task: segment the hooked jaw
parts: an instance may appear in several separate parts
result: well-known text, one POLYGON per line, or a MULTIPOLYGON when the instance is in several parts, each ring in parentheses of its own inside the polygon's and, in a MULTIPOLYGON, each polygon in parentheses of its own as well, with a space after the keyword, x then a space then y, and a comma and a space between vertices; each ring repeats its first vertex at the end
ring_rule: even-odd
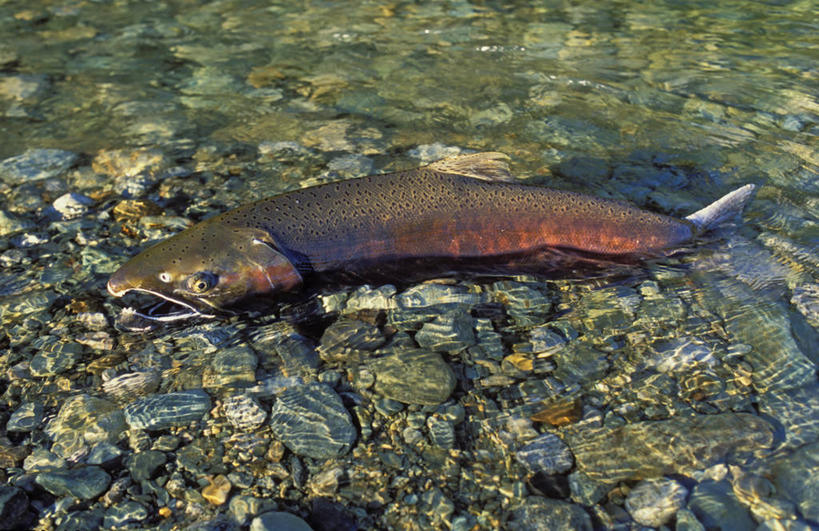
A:
POLYGON ((121 268, 111 276, 107 283, 107 290, 113 297, 121 297, 129 292, 133 291, 145 293, 158 297, 166 301, 179 306, 184 307, 187 311, 176 312, 163 315, 155 315, 155 311, 164 303, 162 302, 153 305, 147 310, 142 312, 134 310, 131 311, 143 318, 155 321, 171 321, 193 317, 213 318, 215 315, 204 313, 190 304, 180 299, 170 297, 160 292, 140 287, 134 286, 123 273, 121 268))

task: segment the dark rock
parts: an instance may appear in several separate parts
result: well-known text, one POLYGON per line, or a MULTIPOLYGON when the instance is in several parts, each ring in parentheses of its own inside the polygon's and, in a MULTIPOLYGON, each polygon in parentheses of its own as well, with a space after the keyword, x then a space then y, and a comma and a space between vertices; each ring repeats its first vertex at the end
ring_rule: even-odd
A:
POLYGON ((132 455, 128 460, 127 466, 134 481, 139 482, 145 480, 152 479, 157 473, 161 466, 165 464, 166 460, 166 455, 162 452, 151 450, 139 452, 132 455))
POLYGON ((36 479, 36 483, 55 496, 64 496, 69 495, 82 500, 91 500, 102 494, 107 488, 111 481, 111 477, 103 470, 96 466, 87 466, 71 470, 64 470, 45 472, 40 473, 36 479))
POLYGON ((29 506, 29 501, 28 497, 22 489, 8 485, 0 485, 0 526, 4 529, 13 529, 21 523, 29 506))
POLYGON ((124 407, 124 414, 127 422, 133 429, 159 430, 174 426, 181 426, 193 421, 201 420, 209 411, 211 407, 211 401, 208 394, 200 390, 188 390, 142 398, 124 407))
POLYGON ((438 353, 419 350, 408 350, 371 361, 369 367, 376 377, 375 390, 386 397, 407 404, 437 405, 447 400, 451 394, 457 381, 451 368, 438 353))
POLYGON ((708 480, 701 483, 694 487, 687 506, 696 516, 699 521, 708 529, 753 529, 755 524, 747 508, 740 503, 734 495, 730 483, 726 481, 712 481, 708 480))
POLYGON ((301 518, 295 515, 284 512, 267 512, 253 519, 250 527, 250 531, 313 531, 311 527, 301 518))
POLYGON ((553 499, 530 496, 525 499, 519 507, 512 511, 512 519, 507 523, 510 530, 533 531, 586 530, 590 531, 593 529, 591 519, 583 508, 575 504, 553 499))
POLYGON ((518 450, 516 456, 518 461, 532 474, 539 473, 550 475, 564 473, 571 469, 573 462, 573 457, 567 445, 557 436, 551 433, 543 433, 518 450))

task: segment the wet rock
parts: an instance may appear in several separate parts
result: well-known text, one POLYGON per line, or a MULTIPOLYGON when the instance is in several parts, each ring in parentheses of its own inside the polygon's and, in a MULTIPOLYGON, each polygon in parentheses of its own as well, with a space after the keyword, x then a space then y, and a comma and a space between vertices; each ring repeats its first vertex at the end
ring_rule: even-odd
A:
POLYGON ((675 527, 676 531, 706 531, 706 529, 694 514, 694 513, 687 509, 682 509, 675 514, 676 521, 676 525, 675 527))
POLYGON ((455 445, 455 438, 454 423, 437 415, 433 415, 428 418, 426 423, 429 433, 430 441, 437 447, 445 449, 452 449, 455 445))
POLYGON ((202 378, 204 388, 227 388, 246 387, 252 385, 256 382, 255 372, 257 364, 257 356, 249 347, 239 346, 218 351, 213 357, 212 363, 207 368, 202 378))
POLYGON ((726 481, 713 481, 709 480, 696 485, 692 491, 687 507, 694 513, 699 521, 708 529, 752 529, 756 526, 747 509, 736 498, 733 494, 730 483, 726 481))
POLYGON ((598 350, 585 341, 576 341, 568 344, 565 348, 558 350, 552 358, 557 367, 553 374, 565 385, 590 382, 600 379, 605 375, 610 365, 606 354, 598 350))
POLYGON ((794 305, 805 317, 810 324, 819 330, 819 284, 807 284, 793 288, 793 294, 791 301, 794 305))
POLYGON ((756 521, 777 520, 788 519, 797 513, 795 505, 773 495, 777 490, 769 479, 751 471, 745 472, 738 466, 730 466, 732 478, 731 482, 734 496, 738 499, 740 503, 747 507, 756 521))
POLYGON ((3 210, 0 210, 0 237, 8 235, 13 233, 30 229, 34 227, 34 223, 18 217, 3 210))
POLYGON ((455 146, 446 146, 441 143, 437 142, 432 144, 422 144, 412 149, 408 152, 409 156, 419 159, 422 164, 429 163, 446 158, 455 156, 465 152, 462 148, 455 146))
POLYGON ((123 411, 127 422, 132 429, 159 430, 175 426, 181 426, 191 422, 201 420, 209 411, 211 407, 211 401, 208 394, 200 390, 189 390, 159 395, 155 395, 140 399, 126 406, 123 411))
POLYGON ((36 342, 40 350, 31 360, 30 365, 30 369, 33 376, 51 376, 65 372, 72 368, 81 357, 83 350, 81 345, 73 341, 64 341, 52 336, 44 336, 41 341, 36 342))
POLYGON ((128 469, 134 481, 139 482, 154 478, 162 465, 164 465, 167 459, 163 452, 152 450, 137 452, 131 455, 127 462, 128 469))
POLYGON ((407 310, 431 307, 449 309, 459 306, 472 306, 481 302, 481 296, 476 293, 472 293, 462 286, 431 283, 423 283, 408 289, 397 296, 396 301, 399 308, 407 310))
POLYGON ((0 98, 10 100, 21 101, 30 99, 36 96, 43 91, 48 84, 48 79, 43 75, 21 74, 23 75, 4 75, 0 76, 0 98))
POLYGON ((475 344, 474 322, 470 315, 462 311, 456 311, 439 316, 430 322, 424 324, 415 336, 415 341, 422 347, 445 352, 457 352, 475 344))
POLYGON ((567 472, 573 466, 574 460, 568 446, 557 436, 548 432, 540 435, 524 446, 516 452, 516 458, 531 474, 542 473, 548 475, 558 474, 567 472))
POLYGON ((16 409, 9 419, 6 425, 6 431, 13 432, 30 432, 39 427, 43 420, 44 416, 44 408, 42 404, 29 402, 22 405, 16 409))
POLYGON ((679 337, 666 341, 662 341, 652 345, 655 355, 646 360, 646 366, 655 368, 659 373, 673 373, 687 371, 695 367, 704 366, 714 366, 717 362, 710 348, 694 337, 679 337))
POLYGON ((551 299, 531 286, 513 281, 502 281, 492 284, 491 293, 494 299, 504 305, 509 316, 513 318, 516 324, 520 326, 531 326, 543 323, 543 318, 551 309, 551 299))
POLYGON ((319 459, 336 457, 349 451, 356 438, 356 431, 349 414, 343 405, 339 396, 328 385, 316 383, 288 389, 280 394, 271 412, 271 427, 274 434, 295 454, 319 459))
POLYGON ((23 154, 3 160, 0 164, 0 179, 10 184, 20 184, 59 176, 69 169, 77 161, 78 157, 75 153, 57 149, 29 149, 23 154))
POLYGON ((105 513, 102 524, 103 528, 110 529, 121 527, 130 524, 135 524, 148 518, 148 511, 143 504, 133 501, 126 501, 109 508, 105 513))
POLYGON ((688 493, 686 488, 674 480, 663 478, 644 480, 636 485, 629 493, 626 499, 625 505, 634 520, 639 524, 652 527, 660 527, 666 523, 684 506, 688 493))
POLYGON ((232 497, 229 503, 229 511, 234 520, 241 525, 246 525, 249 519, 263 512, 276 508, 275 502, 271 500, 267 500, 250 496, 240 494, 232 497))
POLYGON ((386 310, 393 309, 397 306, 394 297, 396 290, 394 286, 387 284, 377 288, 373 288, 366 285, 359 288, 349 295, 346 301, 344 313, 352 313, 364 310, 386 310))
POLYGON ((242 395, 234 395, 226 398, 223 403, 222 408, 224 414, 230 424, 237 429, 245 431, 250 431, 254 430, 263 424, 266 419, 267 414, 263 407, 252 397, 244 394, 242 395))
POLYGON ((759 399, 759 411, 776 419, 781 423, 785 430, 785 440, 781 447, 795 449, 819 439, 819 384, 814 383, 794 389, 776 390, 761 395, 759 399))
POLYGON ((91 445, 105 441, 111 443, 116 443, 121 433, 126 429, 125 420, 122 412, 117 405, 109 401, 85 395, 77 395, 64 403, 56 417, 48 423, 45 431, 55 442, 55 450, 59 448, 66 452, 76 449, 76 444, 85 443, 91 445))
POLYGON ((23 524, 24 516, 29 506, 29 498, 23 490, 6 484, 7 485, 0 485, 0 526, 6 529, 14 529, 23 524))
POLYGON ((632 478, 659 476, 705 468, 722 460, 729 460, 734 456, 769 448, 773 442, 773 429, 766 421, 754 415, 727 413, 725 414, 676 417, 667 420, 639 422, 612 428, 605 426, 564 433, 564 438, 574 454, 578 468, 593 479, 610 483, 632 478))
POLYGON ((812 521, 819 521, 819 477, 816 473, 819 468, 819 442, 814 442, 799 449, 790 455, 776 460, 770 470, 771 479, 779 496, 786 497, 795 503, 804 517, 812 521))
POLYGON ((4 318, 13 316, 26 315, 48 310, 57 299, 58 295, 52 290, 39 290, 37 291, 31 291, 20 295, 12 296, 0 301, 0 318, 4 318))
POLYGON ((304 520, 297 516, 289 513, 281 512, 267 512, 253 519, 250 526, 250 531, 312 531, 312 529, 304 520))
POLYGON ((218 475, 210 479, 210 484, 202 489, 202 495, 211 505, 221 505, 226 502, 232 486, 228 478, 223 475, 218 475))
POLYGON ((530 496, 523 501, 520 506, 512 511, 512 518, 509 524, 510 529, 517 529, 530 531, 586 530, 591 531, 593 528, 591 519, 584 509, 577 505, 554 499, 530 496))
POLYGON ((329 326, 323 333, 318 350, 319 356, 326 361, 342 361, 348 358, 352 358, 359 354, 355 351, 371 351, 383 345, 386 339, 377 326, 355 319, 340 318, 329 326))
POLYGON ((104 441, 94 445, 85 460, 86 464, 106 466, 111 464, 120 458, 124 453, 116 446, 106 441, 104 441))
POLYGON ((161 379, 160 373, 154 370, 141 371, 123 374, 102 383, 103 390, 114 398, 123 401, 130 401, 137 397, 144 396, 153 393, 158 389, 161 379))
POLYGON ((70 220, 81 216, 87 212, 90 206, 94 204, 93 199, 81 194, 72 192, 63 195, 58 198, 51 204, 55 211, 60 215, 62 220, 70 220))
POLYGON ((371 361, 368 366, 375 376, 375 391, 386 397, 407 404, 437 405, 447 400, 451 394, 457 381, 453 371, 438 353, 419 350, 408 350, 371 361))
POLYGON ((78 469, 43 472, 37 475, 36 483, 55 496, 64 496, 69 495, 82 500, 90 500, 98 497, 108 488, 112 478, 101 468, 94 466, 87 466, 78 469))

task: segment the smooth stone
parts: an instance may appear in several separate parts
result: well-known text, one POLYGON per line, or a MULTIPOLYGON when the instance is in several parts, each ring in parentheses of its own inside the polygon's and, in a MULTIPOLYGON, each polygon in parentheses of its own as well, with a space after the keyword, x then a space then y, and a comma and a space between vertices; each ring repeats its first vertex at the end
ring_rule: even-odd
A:
POLYGON ((516 453, 516 458, 531 474, 542 473, 548 475, 560 474, 569 471, 575 462, 568 446, 556 434, 546 432, 540 435, 521 448, 516 453))
POLYGON ((52 452, 42 448, 35 448, 23 461, 23 469, 27 472, 32 473, 63 469, 66 465, 66 460, 52 452))
POLYGON ((609 369, 610 363, 606 354, 584 341, 569 342, 566 347, 557 351, 552 358, 557 366, 553 375, 566 385, 577 384, 598 380, 604 376, 609 369))
POLYGON ((237 429, 245 431, 250 431, 254 430, 263 424, 267 417, 267 412, 254 398, 248 395, 234 395, 228 397, 223 401, 222 410, 229 423, 237 429))
POLYGON ((6 425, 6 431, 13 432, 29 432, 40 426, 44 418, 44 406, 39 403, 33 403, 29 402, 23 404, 15 410, 9 419, 6 425))
POLYGON ((124 374, 110 379, 103 382, 102 387, 105 392, 118 400, 127 401, 132 400, 136 397, 147 395, 155 392, 158 388, 161 381, 161 376, 158 370, 143 370, 124 374))
POLYGON ((318 350, 320 357, 325 360, 344 359, 350 349, 369 351, 376 349, 385 343, 386 339, 377 326, 355 319, 341 318, 332 323, 323 333, 318 350))
POLYGON ((727 413, 723 414, 682 416, 658 421, 645 421, 614 427, 592 427, 564 433, 564 439, 574 454, 578 470, 584 472, 592 479, 610 484, 629 479, 683 473, 706 468, 735 454, 749 453, 770 448, 774 440, 773 429, 768 422, 757 416, 745 413, 727 413))
POLYGON ((201 390, 189 390, 146 397, 127 405, 124 409, 125 420, 131 428, 146 430, 160 430, 175 426, 182 426, 192 422, 200 420, 211 410, 211 400, 208 394, 201 390))
POLYGON ((760 396, 758 401, 760 413, 773 417, 785 428, 785 440, 782 446, 787 448, 796 449, 819 439, 819 383, 814 382, 801 387, 783 390, 774 390, 760 396))
POLYGON ((250 526, 250 531, 312 531, 312 528, 301 518, 295 515, 284 512, 274 512, 265 513, 254 518, 250 526))
POLYGON ((99 465, 103 466, 111 464, 121 457, 124 453, 118 447, 106 441, 104 441, 95 445, 91 450, 85 460, 86 463, 92 465, 99 465))
POLYGON ((790 455, 776 460, 770 470, 772 481, 778 494, 786 496, 798 506, 799 510, 806 519, 819 522, 819 472, 819 442, 815 442, 799 449, 790 455))
POLYGON ((239 494, 230 498, 229 507, 229 511, 232 517, 241 525, 246 525, 248 520, 268 510, 276 510, 276 501, 239 494))
POLYGON ((246 387, 256 383, 255 371, 258 361, 255 353, 249 347, 239 346, 218 351, 203 375, 203 387, 208 388, 225 388, 246 387))
POLYGON ((586 530, 591 531, 593 528, 590 516, 583 508, 575 504, 553 499, 533 496, 528 496, 521 505, 512 511, 512 518, 508 525, 508 529, 526 531, 567 531, 586 530))
POLYGON ((16 487, 5 484, 0 486, 0 526, 4 529, 14 529, 23 522, 21 522, 29 506, 29 499, 24 491, 16 487))
POLYGON ((36 483, 55 496, 71 496, 83 500, 90 500, 96 498, 106 490, 111 481, 111 477, 102 469, 96 466, 86 466, 79 469, 42 472, 36 478, 36 483))
POLYGON ((147 508, 141 504, 134 501, 125 501, 114 506, 108 509, 105 514, 103 520, 103 528, 108 529, 118 528, 127 524, 136 523, 140 522, 148 518, 149 514, 147 508))
POLYGON ((154 450, 146 450, 148 451, 137 452, 131 455, 127 461, 127 466, 133 480, 137 482, 152 479, 156 475, 159 470, 167 461, 166 455, 162 452, 154 450))
POLYGON ((753 529, 755 524, 747 508, 737 500, 728 481, 709 481, 697 484, 692 491, 688 504, 688 509, 692 511, 700 522, 708 529, 753 529))
POLYGON ((46 426, 45 431, 56 443, 65 438, 70 439, 76 436, 81 437, 87 444, 94 444, 105 441, 111 443, 116 443, 121 433, 126 429, 125 418, 123 413, 117 405, 110 401, 84 395, 77 395, 64 403, 56 417, 46 426))
POLYGON ((433 321, 425 323, 415 335, 415 340, 421 347, 450 353, 457 352, 475 344, 476 342, 473 326, 474 322, 472 317, 464 311, 456 311, 436 317, 433 321))
POLYGON ((0 236, 5 236, 17 232, 33 228, 35 225, 33 222, 20 218, 3 210, 0 210, 0 236))
POLYGON ((676 481, 664 478, 657 478, 642 481, 629 492, 625 504, 628 511, 638 524, 653 527, 659 527, 665 524, 676 514, 678 510, 684 507, 688 492, 686 488, 676 481))
POLYGON ((71 369, 80 358, 83 352, 83 346, 73 341, 54 340, 43 345, 30 361, 30 369, 33 376, 51 376, 65 372, 71 369))
POLYGON ((356 431, 351 418, 337 393, 326 384, 315 383, 288 389, 280 394, 272 409, 270 422, 273 433, 295 454, 320 459, 336 457, 347 453, 356 439, 356 431))
POLYGON ((694 513, 687 509, 680 509, 675 515, 676 522, 675 527, 675 531, 706 531, 706 529, 698 519, 694 513))
POLYGON ((56 149, 30 149, 20 155, 3 160, 0 164, 0 179, 10 184, 18 184, 50 178, 59 176, 73 165, 78 160, 78 155, 72 152, 56 149))
POLYGON ((375 389, 378 393, 388 398, 407 404, 436 405, 447 400, 455 387, 457 380, 453 371, 439 353, 420 350, 410 350, 401 352, 371 361, 368 366, 376 378, 375 389))
POLYGON ((430 440, 434 445, 444 449, 452 449, 455 445, 455 434, 454 423, 437 415, 433 415, 427 419, 427 426, 429 433, 430 440))
POLYGON ((226 476, 220 474, 210 479, 210 483, 202 489, 202 497, 213 505, 221 505, 226 502, 230 491, 232 487, 232 484, 226 476))
POLYGON ((673 339, 656 343, 651 346, 655 354, 646 360, 646 365, 655 369, 661 373, 674 373, 686 371, 696 368, 715 365, 717 362, 711 350, 708 346, 692 337, 678 337, 673 339))
POLYGON ((58 531, 84 531, 100 529, 103 525, 103 514, 101 509, 97 508, 93 510, 71 512, 59 523, 58 531))
POLYGON ((81 194, 71 192, 63 195, 54 200, 52 206, 55 211, 59 213, 63 220, 68 220, 84 215, 94 203, 93 199, 81 194))
POLYGON ((473 306, 481 302, 481 296, 476 293, 472 293, 462 286, 430 283, 424 283, 407 289, 396 297, 398 307, 406 310, 433 307, 438 308, 450 308, 454 306, 473 306))

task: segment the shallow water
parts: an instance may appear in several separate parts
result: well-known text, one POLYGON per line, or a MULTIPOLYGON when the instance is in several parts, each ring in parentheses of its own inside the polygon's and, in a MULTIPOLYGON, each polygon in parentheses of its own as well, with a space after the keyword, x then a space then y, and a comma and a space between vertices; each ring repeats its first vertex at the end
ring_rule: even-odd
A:
POLYGON ((363 528, 551 528, 547 515, 560 514, 559 525, 617 527, 692 525, 799 529, 819 523, 815 478, 819 432, 816 372, 819 319, 819 121, 816 8, 814 2, 630 2, 466 3, 79 2, 0 3, 0 321, 3 479, 21 525, 175 527, 222 520, 238 526, 272 510, 299 515, 319 530, 326 520, 363 528), (448 278, 438 283, 338 287, 286 301, 271 316, 187 323, 136 334, 115 326, 123 304, 104 293, 107 275, 137 250, 208 216, 263 196, 321 182, 407 168, 470 149, 508 152, 515 176, 530 182, 630 201, 650 210, 682 217, 748 181, 760 186, 742 219, 669 258, 597 278, 524 276, 507 279, 448 278), (282 425, 307 402, 336 421, 315 420, 317 447, 302 448, 282 425), (85 471, 89 492, 66 492, 54 484, 65 470, 85 471), (145 419, 168 414, 169 424, 147 425, 145 419))

